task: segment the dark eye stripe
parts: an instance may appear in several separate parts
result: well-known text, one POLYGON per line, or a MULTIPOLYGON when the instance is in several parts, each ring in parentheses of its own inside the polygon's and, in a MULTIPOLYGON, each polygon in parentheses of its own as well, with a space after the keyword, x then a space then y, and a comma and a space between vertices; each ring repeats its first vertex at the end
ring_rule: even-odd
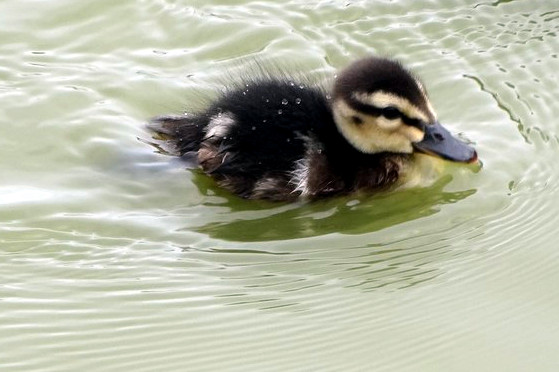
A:
POLYGON ((380 116, 382 113, 382 109, 374 106, 365 104, 356 100, 352 100, 349 102, 351 107, 358 111, 369 115, 376 116, 380 116))
POLYGON ((416 127, 422 131, 425 131, 425 123, 419 119, 411 118, 404 116, 403 119, 404 123, 410 126, 416 127))
POLYGON ((419 119, 413 118, 408 117, 395 107, 389 106, 384 108, 380 108, 372 105, 365 104, 359 101, 355 100, 351 100, 350 103, 351 107, 358 111, 369 115, 376 116, 383 116, 390 120, 400 117, 405 124, 411 126, 415 127, 425 132, 425 123, 419 119))

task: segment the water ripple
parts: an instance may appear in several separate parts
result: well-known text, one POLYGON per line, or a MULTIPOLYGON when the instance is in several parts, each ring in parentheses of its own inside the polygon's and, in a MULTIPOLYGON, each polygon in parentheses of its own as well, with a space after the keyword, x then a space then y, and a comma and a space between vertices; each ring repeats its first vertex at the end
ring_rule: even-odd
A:
POLYGON ((554 240, 559 176, 555 162, 559 148, 556 112, 559 25, 556 6, 550 1, 344 1, 207 1, 95 2, 7 0, 0 4, 0 96, 4 105, 2 112, 0 203, 0 308, 0 338, 7 340, 0 353, 0 366, 8 370, 111 370, 344 371, 369 369, 383 371, 448 370, 554 370, 556 361, 558 299, 555 293, 558 253, 554 240), (430 186, 371 196, 353 196, 319 203, 279 205, 239 200, 216 188, 212 181, 138 142, 146 118, 166 112, 196 109, 222 87, 224 76, 236 74, 248 61, 282 65, 328 84, 335 69, 368 52, 394 56, 413 68, 424 80, 441 119, 454 131, 474 141, 484 164, 480 172, 448 165, 443 179, 430 186))

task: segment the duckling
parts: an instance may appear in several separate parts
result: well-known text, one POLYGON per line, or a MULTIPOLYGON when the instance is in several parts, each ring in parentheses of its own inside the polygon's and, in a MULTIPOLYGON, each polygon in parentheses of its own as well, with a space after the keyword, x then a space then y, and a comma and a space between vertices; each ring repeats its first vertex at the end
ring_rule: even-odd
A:
POLYGON ((178 155, 193 154, 202 170, 215 179, 218 185, 244 198, 289 201, 299 198, 314 199, 364 190, 371 191, 387 188, 396 184, 404 168, 412 162, 414 152, 424 153, 456 162, 474 162, 477 158, 476 150, 454 137, 439 122, 422 83, 396 60, 371 56, 352 63, 336 76, 330 95, 319 87, 300 85, 288 79, 271 77, 254 79, 225 92, 204 110, 194 115, 178 116, 164 116, 153 119, 148 126, 178 155))

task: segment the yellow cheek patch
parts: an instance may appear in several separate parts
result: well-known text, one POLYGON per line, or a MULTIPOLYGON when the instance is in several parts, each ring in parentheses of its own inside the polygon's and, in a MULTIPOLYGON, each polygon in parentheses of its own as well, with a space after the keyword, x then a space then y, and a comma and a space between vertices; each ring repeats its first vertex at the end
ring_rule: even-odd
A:
POLYGON ((424 136, 424 132, 423 132, 417 128, 408 126, 402 126, 400 129, 401 134, 410 140, 410 142, 415 143, 420 142, 423 140, 424 136))
POLYGON ((389 131, 393 131, 397 129, 402 126, 402 122, 401 119, 397 119, 393 120, 387 119, 382 116, 379 116, 376 120, 378 126, 384 129, 389 131))
POLYGON ((411 153, 413 149, 410 138, 417 138, 417 133, 409 132, 402 132, 405 128, 399 120, 392 120, 394 128, 386 128, 379 124, 380 117, 368 116, 360 113, 348 106, 346 102, 342 100, 337 100, 333 106, 334 118, 339 131, 355 148, 365 153, 393 152, 398 153, 411 153), (359 124, 355 124, 352 119, 353 116, 358 116, 363 119, 363 123, 359 124))

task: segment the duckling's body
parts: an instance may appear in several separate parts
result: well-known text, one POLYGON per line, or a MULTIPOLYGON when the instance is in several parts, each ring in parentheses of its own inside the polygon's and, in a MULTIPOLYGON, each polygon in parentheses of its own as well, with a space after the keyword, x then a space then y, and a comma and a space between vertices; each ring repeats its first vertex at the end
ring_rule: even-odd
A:
MULTIPOLYGON (((366 109, 366 114, 375 118, 382 117, 382 107, 378 113, 345 85, 352 80, 363 80, 350 69, 337 82, 332 99, 321 89, 282 79, 269 79, 253 80, 225 93, 204 111, 196 115, 160 117, 152 121, 151 128, 164 136, 177 154, 194 153, 202 170, 216 180, 219 185, 247 199, 293 200, 299 197, 316 198, 362 190, 373 190, 393 185, 398 179, 402 170, 411 159, 411 142, 416 139, 418 143, 423 137, 416 125, 401 135, 393 127, 386 131, 386 138, 377 144, 361 138, 361 131, 366 138, 369 123, 367 117, 359 118, 353 108, 366 109), (354 96, 361 100, 352 106, 354 96), (352 123, 345 122, 348 113, 352 123)), ((414 93, 419 101, 425 96, 420 85, 397 62, 371 57, 361 69, 375 69, 379 63, 388 63, 389 67, 406 73, 404 83, 416 86, 414 93)), ((411 120, 435 120, 427 102, 416 104, 406 98, 415 115, 411 120)), ((371 92, 364 81, 358 92, 364 97, 371 92)), ((376 81, 385 84, 386 77, 376 81)))

